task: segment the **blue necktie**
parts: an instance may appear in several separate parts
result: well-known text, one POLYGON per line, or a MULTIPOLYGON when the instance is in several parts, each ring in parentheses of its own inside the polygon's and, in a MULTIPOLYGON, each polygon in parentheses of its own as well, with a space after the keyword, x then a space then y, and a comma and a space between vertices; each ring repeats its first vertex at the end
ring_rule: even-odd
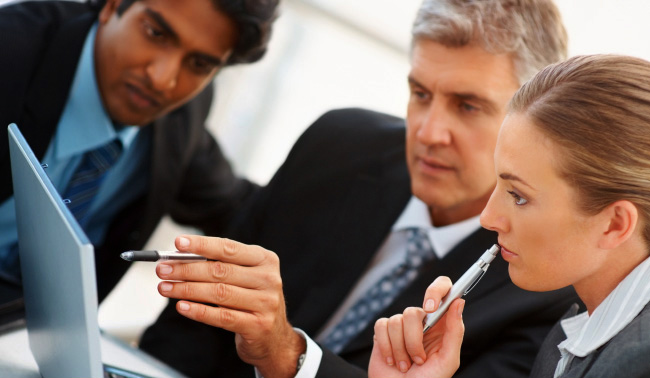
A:
POLYGON ((333 352, 338 354, 354 337, 367 327, 369 323, 375 321, 378 314, 392 303, 395 298, 417 277, 419 268, 426 262, 432 260, 435 256, 427 236, 426 231, 418 228, 408 228, 407 233, 407 251, 405 260, 382 277, 350 308, 341 321, 325 338, 322 344, 333 352))
POLYGON ((122 150, 122 146, 120 140, 116 139, 94 150, 89 151, 85 153, 79 166, 73 175, 63 196, 65 198, 70 200, 68 207, 83 228, 88 220, 88 211, 108 171, 118 158, 122 150))

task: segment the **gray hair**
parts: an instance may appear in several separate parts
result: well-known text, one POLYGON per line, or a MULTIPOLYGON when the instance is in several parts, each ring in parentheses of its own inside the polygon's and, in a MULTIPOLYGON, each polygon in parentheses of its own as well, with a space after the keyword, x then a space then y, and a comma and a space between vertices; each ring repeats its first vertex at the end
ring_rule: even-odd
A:
POLYGON ((428 39, 449 47, 461 47, 475 42, 488 52, 494 54, 512 54, 518 81, 521 85, 545 66, 565 59, 567 55, 567 34, 562 22, 559 11, 551 0, 424 0, 418 11, 412 30, 413 44, 419 39, 428 39))

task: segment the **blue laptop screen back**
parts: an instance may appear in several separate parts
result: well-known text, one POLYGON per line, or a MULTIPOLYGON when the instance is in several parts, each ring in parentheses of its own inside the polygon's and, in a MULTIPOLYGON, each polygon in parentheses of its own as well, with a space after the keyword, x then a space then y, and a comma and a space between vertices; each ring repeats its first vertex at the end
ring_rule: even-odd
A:
POLYGON ((93 247, 54 187, 15 124, 9 126, 10 153, 15 202, 26 316, 30 347, 43 377, 103 377, 100 348, 100 335, 97 323, 97 298, 93 247))

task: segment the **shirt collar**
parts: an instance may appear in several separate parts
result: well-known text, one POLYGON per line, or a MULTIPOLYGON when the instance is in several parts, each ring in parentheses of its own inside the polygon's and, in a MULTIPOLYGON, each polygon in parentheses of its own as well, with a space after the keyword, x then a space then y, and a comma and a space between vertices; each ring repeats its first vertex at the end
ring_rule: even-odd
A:
POLYGON ((443 258, 455 246, 480 227, 479 215, 450 225, 439 227, 435 227, 431 220, 428 206, 422 201, 416 197, 412 196, 406 207, 394 225, 392 231, 401 231, 408 228, 414 227, 421 228, 427 231, 428 237, 438 258, 443 258))
POLYGON ((573 317, 562 320, 561 325, 568 338, 557 346, 560 351, 564 350, 578 357, 585 357, 609 341, 632 321, 642 310, 650 300, 650 257, 636 267, 607 297, 594 311, 590 317, 586 311, 573 317))
POLYGON ((97 22, 91 28, 86 38, 72 84, 69 96, 62 115, 58 125, 55 154, 57 159, 65 158, 91 150, 107 143, 116 138, 120 138, 125 149, 130 145, 139 129, 133 126, 124 127, 118 133, 104 107, 100 95, 96 79, 94 60, 94 50, 97 22))

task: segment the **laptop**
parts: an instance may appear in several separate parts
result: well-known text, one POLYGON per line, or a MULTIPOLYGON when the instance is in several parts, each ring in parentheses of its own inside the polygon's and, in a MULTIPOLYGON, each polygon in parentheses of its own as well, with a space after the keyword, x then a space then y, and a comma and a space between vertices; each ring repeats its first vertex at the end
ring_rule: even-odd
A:
POLYGON ((26 318, 29 345, 43 377, 142 377, 144 376, 102 364, 98 318, 98 307, 93 246, 47 176, 43 168, 15 124, 10 124, 9 129, 10 156, 13 181, 26 318))

